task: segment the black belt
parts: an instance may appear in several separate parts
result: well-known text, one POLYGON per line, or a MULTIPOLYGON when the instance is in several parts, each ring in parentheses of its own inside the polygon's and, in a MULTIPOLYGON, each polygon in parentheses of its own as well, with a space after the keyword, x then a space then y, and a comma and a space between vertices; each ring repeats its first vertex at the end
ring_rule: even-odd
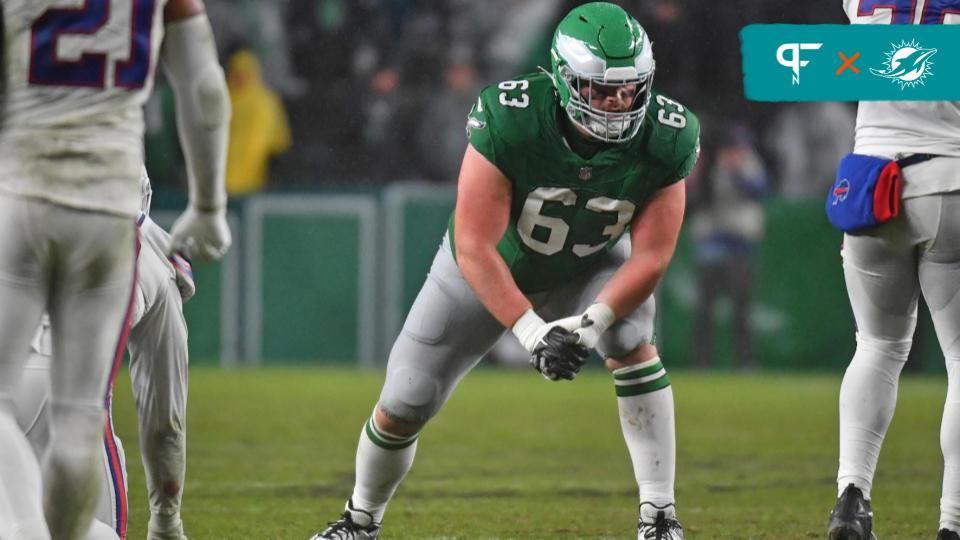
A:
POLYGON ((912 155, 896 160, 901 169, 906 167, 932 159, 941 156, 933 154, 912 154, 912 155))

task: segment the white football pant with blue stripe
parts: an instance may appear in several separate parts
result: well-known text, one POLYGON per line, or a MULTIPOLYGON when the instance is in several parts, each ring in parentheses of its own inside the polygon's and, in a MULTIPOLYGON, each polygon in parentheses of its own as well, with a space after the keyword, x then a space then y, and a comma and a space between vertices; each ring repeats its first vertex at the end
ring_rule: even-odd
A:
MULTIPOLYGON (((146 467, 147 484, 152 516, 174 516, 178 522, 185 465, 185 431, 187 384, 187 332, 175 268, 166 256, 165 232, 147 218, 141 224, 143 241, 137 264, 138 278, 129 339, 130 369, 139 421, 141 449, 146 467)), ((103 479, 94 528, 88 540, 127 538, 127 477, 122 443, 113 431, 110 395, 105 402, 109 417, 104 426, 102 464, 103 479)), ((49 360, 51 352, 49 329, 45 323, 34 338, 31 357, 27 364, 17 399, 19 422, 39 457, 49 441, 50 420, 47 402, 49 394, 49 360)))

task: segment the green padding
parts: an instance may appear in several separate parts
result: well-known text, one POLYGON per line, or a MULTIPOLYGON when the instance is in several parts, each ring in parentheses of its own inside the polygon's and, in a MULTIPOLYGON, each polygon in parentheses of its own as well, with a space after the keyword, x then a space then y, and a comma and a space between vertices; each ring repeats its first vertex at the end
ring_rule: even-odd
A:
POLYGON ((670 385, 670 377, 666 373, 664 376, 645 383, 625 386, 616 385, 616 395, 619 397, 626 397, 640 395, 650 393, 666 387, 670 385))
POLYGON ((402 286, 403 314, 408 312, 424 282, 427 273, 443 237, 451 213, 454 207, 454 194, 451 190, 449 201, 426 200, 409 200, 403 212, 404 225, 403 282, 402 286))
MULTIPOLYGON (((772 200, 767 203, 767 228, 757 255, 754 278, 752 318, 755 340, 755 357, 762 368, 815 369, 840 369, 848 363, 855 348, 853 319, 848 303, 842 272, 840 250, 842 235, 828 225, 820 199, 809 201, 772 200)), ((676 254, 661 285, 658 307, 662 328, 659 344, 665 364, 671 366, 693 365, 695 361, 690 355, 698 336, 691 335, 697 299, 696 271, 688 220, 681 237, 676 254)), ((718 323, 714 341, 714 366, 734 366, 729 304, 715 308, 714 316, 718 323)))
POLYGON ((262 257, 262 353, 264 361, 335 362, 354 364, 358 357, 358 304, 360 280, 360 218, 356 216, 282 216, 266 214, 263 220, 262 257))
POLYGON ((188 343, 191 364, 206 363, 215 364, 220 362, 221 348, 221 278, 222 262, 195 262, 193 265, 194 279, 197 286, 197 293, 184 306, 184 315, 188 325, 188 343))

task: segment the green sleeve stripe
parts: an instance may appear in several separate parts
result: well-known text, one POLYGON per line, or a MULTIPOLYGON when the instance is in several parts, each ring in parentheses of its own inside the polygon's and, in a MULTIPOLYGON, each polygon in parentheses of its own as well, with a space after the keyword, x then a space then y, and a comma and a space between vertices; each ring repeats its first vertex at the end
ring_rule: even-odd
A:
POLYGON ((653 380, 641 384, 627 385, 620 385, 616 386, 616 395, 619 397, 626 397, 647 394, 670 386, 670 380, 668 375, 664 372, 662 376, 653 380))
POLYGON ((368 420, 365 426, 365 432, 373 443, 382 448, 389 450, 397 450, 409 447, 411 445, 417 440, 417 435, 413 436, 408 439, 398 440, 386 440, 383 435, 378 432, 373 425, 372 421, 368 420))
POLYGON ((663 365, 657 356, 649 361, 626 368, 616 370, 614 373, 614 378, 619 381, 624 380, 633 380, 644 377, 663 369, 663 365))

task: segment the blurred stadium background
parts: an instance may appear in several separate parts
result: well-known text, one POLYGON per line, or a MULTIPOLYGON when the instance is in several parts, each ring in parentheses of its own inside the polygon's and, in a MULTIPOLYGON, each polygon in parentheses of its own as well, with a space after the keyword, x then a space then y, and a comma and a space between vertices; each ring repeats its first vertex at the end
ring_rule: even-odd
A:
MULTIPOLYGON (((194 361, 238 365, 281 362, 381 364, 431 261, 451 210, 460 158, 465 146, 465 116, 481 87, 549 64, 548 45, 556 21, 577 2, 566 0, 442 0, 206 0, 235 100, 231 165, 232 217, 236 246, 224 264, 198 267, 201 294, 187 307, 194 361), (282 105, 279 109, 254 105, 244 89, 257 70, 247 58, 259 59, 262 83, 282 105), (263 166, 263 178, 242 172, 263 166)), ((752 293, 750 316, 757 368, 837 370, 846 364, 854 345, 839 261, 840 235, 829 228, 820 206, 838 158, 851 149, 855 105, 847 103, 750 103, 743 99, 738 31, 748 23, 845 23, 840 1, 809 4, 784 1, 742 0, 731 6, 703 9, 693 0, 620 1, 642 23, 653 39, 657 65, 655 86, 696 111, 704 126, 701 164, 691 179, 687 225, 675 260, 660 291, 660 343, 671 366, 696 365, 693 332, 697 308, 698 213, 725 201, 713 191, 728 189, 713 180, 721 147, 730 142, 730 133, 759 157, 766 179, 762 194, 751 197, 761 206, 752 272, 742 274, 752 293)), ((147 109, 147 163, 155 188, 154 207, 161 224, 183 204, 185 182, 170 91, 162 79, 147 109)), ((733 355, 730 302, 722 300, 711 310, 718 325, 713 367, 739 365, 733 355)), ((921 321, 914 368, 937 370, 939 356, 929 323, 921 321)))
MULTIPOLYGON (((235 100, 231 163, 238 168, 265 168, 263 178, 232 178, 231 224, 236 244, 224 262, 196 265, 199 294, 186 306, 192 356, 189 469, 183 509, 188 533, 197 538, 304 538, 339 512, 351 485, 356 436, 378 393, 387 352, 422 282, 452 208, 467 111, 482 87, 547 64, 552 27, 575 2, 564 0, 206 0, 235 100), (243 93, 259 71, 264 92, 243 93)), ((678 493, 681 515, 692 538, 821 538, 835 491, 837 389, 855 345, 840 265, 840 234, 829 228, 821 204, 838 158, 852 148, 855 104, 746 103, 742 92, 738 31, 748 23, 845 23, 840 1, 738 0, 709 6, 694 0, 618 1, 636 16, 654 40, 657 88, 694 110, 704 124, 701 164, 689 182, 689 214, 676 256, 659 291, 659 346, 673 377, 678 409, 678 493), (709 364, 702 359, 700 261, 711 252, 699 224, 721 200, 720 151, 733 140, 763 165, 764 189, 743 195, 758 231, 749 238, 752 264, 738 276, 749 286, 753 363, 737 357, 734 303, 725 298, 709 308, 717 329, 709 364)), ((618 428, 610 376, 595 368, 570 385, 548 385, 529 371, 483 369, 473 375, 424 435, 418 462, 387 516, 386 538, 627 538, 634 518, 633 482, 618 428)), ((885 538, 921 538, 935 518, 940 474, 937 431, 945 384, 937 377, 912 377, 905 383, 874 491, 878 528, 885 538)), ((147 109, 147 165, 154 183, 154 218, 166 226, 184 202, 184 171, 177 145, 172 93, 161 79, 147 109)), ((943 362, 928 320, 922 317, 909 369, 939 375, 943 362)), ((141 470, 131 466, 131 537, 141 537, 144 507, 141 470)), ((116 402, 118 428, 134 456, 136 441, 132 407, 116 402)), ((486 365, 516 361, 508 349, 486 365)), ((117 395, 130 396, 123 381, 117 395)))

